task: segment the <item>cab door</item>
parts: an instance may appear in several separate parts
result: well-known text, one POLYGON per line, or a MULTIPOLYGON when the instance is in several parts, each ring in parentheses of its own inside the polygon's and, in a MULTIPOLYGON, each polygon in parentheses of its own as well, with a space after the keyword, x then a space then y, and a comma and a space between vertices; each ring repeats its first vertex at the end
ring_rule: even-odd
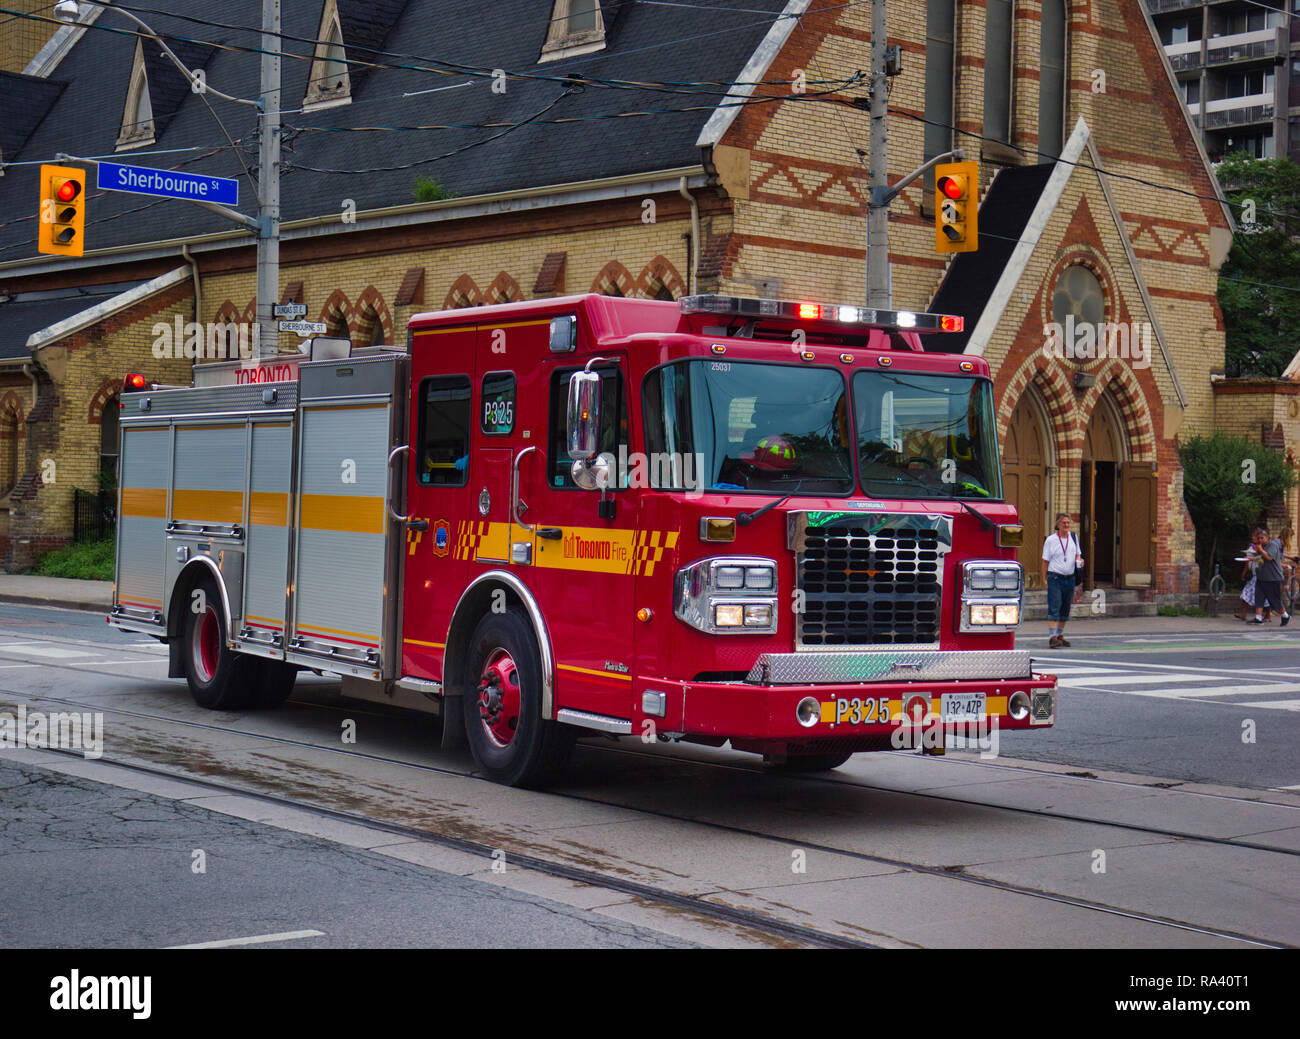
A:
POLYGON ((613 462, 614 486, 603 498, 612 503, 613 519, 602 518, 598 511, 601 493, 582 489, 573 482, 566 440, 566 411, 569 376, 584 365, 568 358, 548 358, 538 367, 536 402, 544 406, 543 438, 534 457, 525 461, 530 473, 525 521, 533 527, 532 583, 537 590, 551 634, 556 661, 556 707, 588 712, 616 719, 631 718, 635 654, 634 589, 640 540, 636 489, 627 487, 626 462, 632 451, 626 356, 602 352, 608 360, 593 368, 601 377, 601 451, 613 462))
POLYGON ((446 637, 456 603, 467 582, 468 556, 463 550, 475 512, 475 460, 471 456, 471 433, 474 410, 474 349, 476 330, 472 327, 418 331, 413 335, 406 516, 427 522, 425 531, 407 528, 403 559, 402 674, 442 682, 446 637))

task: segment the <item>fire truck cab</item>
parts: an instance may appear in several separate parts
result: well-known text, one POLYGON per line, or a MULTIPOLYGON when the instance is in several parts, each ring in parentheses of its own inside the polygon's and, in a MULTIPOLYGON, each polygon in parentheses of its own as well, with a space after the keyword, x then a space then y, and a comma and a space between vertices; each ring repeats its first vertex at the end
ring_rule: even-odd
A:
POLYGON ((198 372, 195 387, 123 393, 117 569, 110 624, 159 637, 200 705, 226 710, 275 705, 289 696, 298 668, 340 675, 344 695, 441 714, 444 746, 465 739, 486 774, 506 784, 539 785, 554 779, 579 735, 611 734, 732 746, 793 770, 834 768, 854 752, 916 746, 942 753, 944 733, 977 721, 1007 729, 1051 726, 1056 718, 1055 679, 1033 676, 1028 652, 1013 648, 1024 582, 1015 554, 1023 531, 1003 497, 989 368, 981 357, 924 351, 923 337, 960 327, 948 316, 746 298, 695 296, 672 302, 584 295, 416 315, 405 346, 352 349, 242 373, 234 386, 198 372))

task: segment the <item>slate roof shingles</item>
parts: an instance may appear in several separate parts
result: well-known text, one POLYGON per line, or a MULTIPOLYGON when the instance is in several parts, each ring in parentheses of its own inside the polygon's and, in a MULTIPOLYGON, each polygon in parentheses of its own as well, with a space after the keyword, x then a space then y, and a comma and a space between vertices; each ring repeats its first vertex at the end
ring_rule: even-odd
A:
MULTIPOLYGON (((299 113, 315 50, 311 42, 286 41, 284 50, 307 59, 283 61, 282 109, 286 135, 282 220, 339 212, 343 198, 353 198, 359 210, 411 203, 415 178, 432 175, 459 197, 691 165, 701 160, 694 142, 722 92, 680 94, 587 87, 562 100, 546 116, 550 118, 698 106, 701 110, 676 114, 524 126, 489 143, 435 163, 431 158, 500 133, 500 129, 334 133, 303 129, 318 126, 514 123, 532 117, 566 91, 562 81, 510 80, 505 94, 492 94, 489 78, 408 70, 377 70, 361 79, 350 104, 311 113, 299 113), (413 164, 413 168, 353 175, 314 173, 296 166, 350 170, 413 164), (399 94, 472 81, 474 85, 402 98, 399 94)), ((552 6, 547 0, 496 0, 491 4, 466 4, 458 0, 387 0, 372 18, 372 35, 385 51, 562 78, 571 73, 644 82, 735 80, 783 7, 785 0, 749 0, 740 12, 730 0, 698 0, 699 8, 623 3, 611 25, 611 44, 602 52, 537 65, 552 6)), ((55 72, 67 85, 18 153, 5 159, 48 159, 60 151, 82 155, 113 154, 136 42, 134 35, 88 30, 55 72)), ((86 243, 92 249, 230 229, 229 222, 185 203, 88 189, 86 243)), ((241 210, 252 211, 254 191, 209 112, 172 69, 183 90, 169 122, 157 126, 156 150, 199 146, 191 155, 124 155, 123 161, 240 178, 241 210)), ((237 97, 256 97, 260 62, 255 53, 205 48, 207 82, 237 97)), ((252 27, 260 25, 260 5, 254 0, 228 0, 215 10, 207 0, 173 0, 172 12, 252 27)), ((202 26, 167 15, 147 16, 158 32, 257 48, 256 33, 202 26)), ((209 101, 246 152, 245 160, 256 175, 256 112, 209 95, 209 101)), ((0 179, 0 212, 24 214, 35 207, 36 171, 17 166, 0 179)), ((34 255, 35 228, 32 219, 0 223, 0 263, 34 255)), ((322 9, 317 2, 284 6, 283 32, 315 40, 322 9)), ((8 109, 15 88, 10 77, 0 80, 0 110, 8 109)), ((341 19, 364 5, 342 0, 341 19)))

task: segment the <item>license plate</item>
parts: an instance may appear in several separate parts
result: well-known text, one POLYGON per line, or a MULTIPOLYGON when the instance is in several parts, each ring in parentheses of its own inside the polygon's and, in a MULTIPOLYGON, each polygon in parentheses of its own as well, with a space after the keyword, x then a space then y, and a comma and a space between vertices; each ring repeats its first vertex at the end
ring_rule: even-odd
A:
POLYGON ((943 694, 941 700, 941 718, 943 722, 972 720, 985 716, 985 693, 962 693, 960 694, 943 694))

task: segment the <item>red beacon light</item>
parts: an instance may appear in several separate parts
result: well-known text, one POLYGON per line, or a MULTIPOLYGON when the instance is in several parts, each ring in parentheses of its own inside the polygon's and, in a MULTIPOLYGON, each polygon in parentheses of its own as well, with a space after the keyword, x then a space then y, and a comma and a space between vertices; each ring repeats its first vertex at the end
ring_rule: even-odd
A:
POLYGON ((144 375, 139 373, 133 373, 126 375, 123 386, 124 391, 138 391, 147 389, 149 385, 148 381, 144 375))
POLYGON ((964 316, 942 315, 940 318, 940 330, 947 332, 960 332, 964 331, 964 316))
POLYGON ((822 310, 821 306, 815 303, 799 303, 797 312, 800 319, 809 320, 815 320, 820 319, 822 310))

